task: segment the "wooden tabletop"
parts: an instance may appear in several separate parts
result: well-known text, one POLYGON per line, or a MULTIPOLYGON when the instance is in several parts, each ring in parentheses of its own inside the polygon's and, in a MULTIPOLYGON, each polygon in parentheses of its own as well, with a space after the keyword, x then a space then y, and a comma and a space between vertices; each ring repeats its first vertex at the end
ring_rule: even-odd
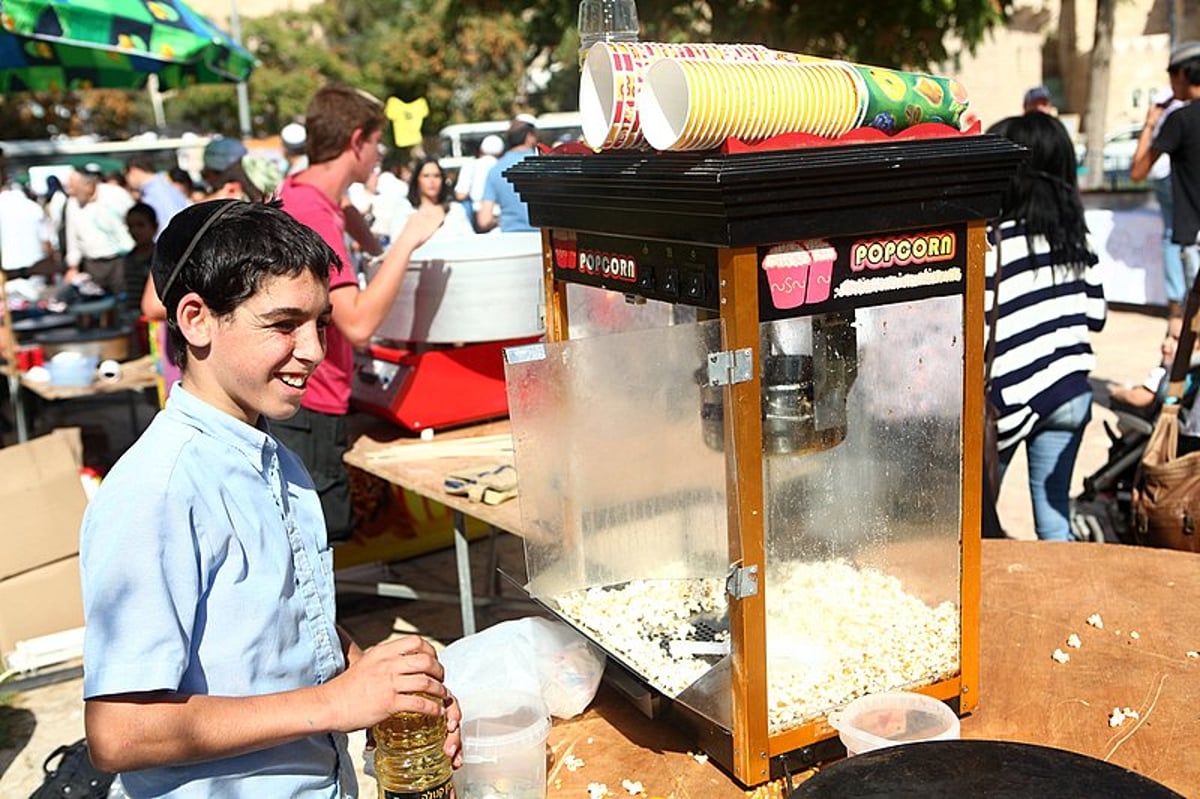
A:
MULTIPOLYGON (((1200 555, 1112 545, 988 540, 982 545, 982 683, 979 711, 962 719, 962 737, 1035 743, 1075 751, 1134 770, 1186 796, 1200 796, 1200 765, 1192 748, 1200 736, 1200 660, 1186 654, 1200 649, 1200 604, 1196 600, 1196 586, 1200 584, 1200 555), (1108 726, 1113 707, 1130 708, 1139 714, 1116 727, 1108 726), (1056 647, 1071 655, 1064 665, 1050 658, 1056 647), (1086 623, 1094 612, 1104 621, 1103 630, 1086 623), (1082 644, 1074 649, 1065 642, 1073 632, 1082 644)), ((624 795, 622 779, 641 780, 649 796, 719 799, 744 797, 748 794, 712 762, 700 762, 686 733, 645 717, 613 691, 603 686, 592 706, 576 719, 555 722, 550 740, 555 756, 550 796, 586 796, 588 782, 606 783, 614 796, 624 795), (561 764, 568 753, 586 763, 574 773, 561 764)), ((778 783, 750 795, 787 796, 778 783)))
MULTIPOLYGON (((1186 796, 1200 796, 1200 761, 1191 754, 1200 734, 1200 555, 1107 544, 1061 544, 1033 541, 986 540, 982 544, 981 689, 979 710, 962 719, 962 737, 1027 742, 1066 749, 1127 767, 1186 796), (1121 725, 1109 726, 1113 708, 1135 711, 1121 725), (1057 648, 1071 658, 1064 664, 1051 658, 1057 648), (1104 628, 1087 623, 1096 613, 1104 628), (1067 645, 1073 633, 1080 646, 1067 645)), ((640 780, 651 797, 743 797, 747 793, 711 762, 693 756, 695 748, 683 732, 647 718, 605 687, 587 712, 572 720, 556 722, 550 738, 557 760, 551 774, 551 795, 585 796, 588 783, 601 781, 618 797, 623 779, 640 780), (574 772, 561 765, 568 752, 586 764, 574 772)), ((442 483, 448 472, 511 461, 511 452, 470 450, 470 439, 494 442, 510 432, 506 421, 438 434, 428 443, 383 425, 358 438, 346 462, 508 531, 520 534, 519 499, 491 507, 445 494, 442 483)), ((774 798, 781 795, 778 782, 755 795, 774 798)))
POLYGON ((152 357, 148 355, 137 359, 121 363, 121 374, 119 379, 111 381, 97 380, 87 386, 72 386, 54 385, 48 382, 31 380, 26 372, 21 375, 21 385, 41 398, 52 401, 78 398, 125 391, 153 388, 156 384, 157 375, 152 357))
POLYGON ((346 463, 508 532, 519 533, 521 522, 519 499, 511 499, 498 505, 489 505, 446 493, 444 482, 448 474, 459 472, 475 473, 504 464, 514 464, 509 421, 504 420, 436 433, 431 440, 423 440, 384 422, 368 423, 358 435, 344 457, 346 463))

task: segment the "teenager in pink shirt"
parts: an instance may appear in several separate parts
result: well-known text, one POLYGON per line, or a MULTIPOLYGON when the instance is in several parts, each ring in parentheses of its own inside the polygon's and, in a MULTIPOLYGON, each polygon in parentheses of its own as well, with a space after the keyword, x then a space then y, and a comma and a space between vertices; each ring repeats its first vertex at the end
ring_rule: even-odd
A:
MULTIPOLYGON (((386 254, 378 271, 365 289, 360 289, 357 276, 349 266, 330 270, 330 295, 333 325, 328 329, 326 359, 308 379, 301 411, 289 420, 272 424, 273 433, 305 462, 319 493, 331 542, 350 539, 354 527, 348 477, 342 456, 348 445, 345 420, 350 404, 353 348, 365 348, 397 297, 413 251, 436 230, 441 221, 435 214, 414 213, 386 254)), ((310 100, 305 119, 308 168, 286 178, 279 191, 284 211, 318 233, 347 266, 351 262, 345 244, 346 218, 341 205, 347 189, 353 182, 365 182, 379 164, 385 117, 383 103, 366 93, 343 85, 327 85, 310 100)))

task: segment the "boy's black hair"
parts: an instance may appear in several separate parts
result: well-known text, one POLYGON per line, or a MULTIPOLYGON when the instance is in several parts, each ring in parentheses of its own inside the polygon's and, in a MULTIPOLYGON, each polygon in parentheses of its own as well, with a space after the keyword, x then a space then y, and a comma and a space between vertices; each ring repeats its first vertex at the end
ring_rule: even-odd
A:
POLYGON ((281 210, 281 203, 253 203, 240 200, 215 200, 192 205, 177 213, 156 240, 151 273, 157 293, 166 308, 171 354, 182 370, 187 364, 187 342, 178 328, 177 311, 179 301, 189 292, 196 292, 217 317, 227 317, 258 291, 265 279, 272 276, 294 277, 307 272, 327 284, 331 267, 341 268, 340 259, 319 235, 281 210))
POLYGON ((136 202, 126 213, 126 217, 135 216, 142 216, 157 228, 158 223, 157 214, 154 208, 145 202, 136 202))
POLYGON ((1052 262, 1082 269, 1092 258, 1087 239, 1088 230, 1077 183, 1077 164, 1073 143, 1061 122, 1051 115, 1035 110, 1022 115, 1003 119, 988 129, 988 133, 1003 136, 1028 149, 1029 157, 1017 169, 1002 200, 1000 221, 1013 220, 1024 224, 1027 237, 1044 236, 1049 244, 1052 262))

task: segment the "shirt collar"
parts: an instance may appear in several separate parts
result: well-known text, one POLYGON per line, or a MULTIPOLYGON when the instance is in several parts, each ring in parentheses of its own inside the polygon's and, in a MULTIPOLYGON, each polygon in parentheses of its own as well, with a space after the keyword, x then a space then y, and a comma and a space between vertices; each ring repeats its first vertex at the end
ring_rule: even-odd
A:
POLYGON ((179 416, 187 424, 242 453, 256 468, 265 474, 266 466, 276 454, 277 444, 269 434, 266 419, 260 414, 257 424, 253 426, 239 420, 192 395, 183 388, 180 382, 172 388, 166 407, 168 413, 179 416))

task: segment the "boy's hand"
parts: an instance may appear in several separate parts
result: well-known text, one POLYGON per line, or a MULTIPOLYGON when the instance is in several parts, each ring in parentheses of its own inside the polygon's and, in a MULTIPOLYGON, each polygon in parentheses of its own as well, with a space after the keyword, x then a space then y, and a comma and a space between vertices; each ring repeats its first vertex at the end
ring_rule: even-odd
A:
POLYGON ((394 246, 407 248, 410 252, 418 247, 430 238, 440 227, 445 219, 445 211, 439 206, 422 206, 409 216, 404 227, 398 235, 394 246))
POLYGON ((396 712, 414 712, 451 717, 444 703, 450 694, 441 682, 444 672, 431 645, 419 636, 407 636, 368 648, 342 673, 327 684, 324 691, 335 729, 345 732, 368 728, 396 712), (428 694, 434 700, 416 694, 428 694))

